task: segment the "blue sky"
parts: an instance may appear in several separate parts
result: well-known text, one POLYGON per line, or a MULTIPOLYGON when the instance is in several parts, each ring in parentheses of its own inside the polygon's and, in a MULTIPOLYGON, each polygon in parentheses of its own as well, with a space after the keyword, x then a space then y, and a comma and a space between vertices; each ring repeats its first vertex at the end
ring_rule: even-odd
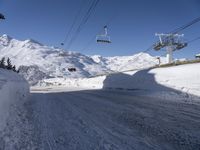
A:
MULTIPOLYGON (((70 50, 77 51, 88 55, 99 54, 105 56, 130 55, 137 53, 146 49, 154 43, 158 39, 155 36, 155 32, 162 33, 168 32, 181 26, 200 16, 200 0, 101 0, 97 6, 95 11, 83 28, 77 38, 70 47, 70 50), (112 19, 109 24, 109 33, 113 44, 97 44, 93 38, 112 17, 112 19), (89 46, 86 44, 91 41, 89 46)), ((0 0, 0 11, 8 18, 4 21, 1 21, 0 26, 0 34, 7 34, 17 39, 22 40, 30 38, 34 39, 44 44, 52 46, 62 47, 60 44, 63 40, 73 21, 77 13, 82 1, 84 2, 80 18, 83 16, 90 3, 92 0, 0 0)), ((200 40, 192 43, 186 48, 179 51, 175 52, 175 57, 180 58, 184 57, 189 58, 193 58, 196 53, 200 53, 200 40)), ((181 32, 185 35, 185 40, 190 40, 199 36, 200 36, 200 22, 181 32)), ((153 51, 148 52, 153 55, 165 54, 165 51, 157 52, 153 51)), ((74 29, 76 29, 81 20, 79 19, 74 29)))

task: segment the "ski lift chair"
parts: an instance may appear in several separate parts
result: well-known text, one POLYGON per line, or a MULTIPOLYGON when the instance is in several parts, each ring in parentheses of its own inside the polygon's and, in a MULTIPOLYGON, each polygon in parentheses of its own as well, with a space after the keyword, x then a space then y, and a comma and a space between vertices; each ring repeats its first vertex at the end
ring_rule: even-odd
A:
POLYGON ((76 68, 68 68, 68 71, 71 72, 76 72, 76 68))
POLYGON ((177 48, 178 50, 183 48, 187 46, 187 43, 180 43, 176 46, 176 50, 177 48))
POLYGON ((164 46, 165 45, 160 42, 159 42, 154 45, 154 49, 157 51, 163 48, 164 46))
POLYGON ((104 34, 100 35, 97 35, 96 38, 97 43, 111 43, 110 36, 108 36, 107 27, 108 26, 104 26, 104 34))

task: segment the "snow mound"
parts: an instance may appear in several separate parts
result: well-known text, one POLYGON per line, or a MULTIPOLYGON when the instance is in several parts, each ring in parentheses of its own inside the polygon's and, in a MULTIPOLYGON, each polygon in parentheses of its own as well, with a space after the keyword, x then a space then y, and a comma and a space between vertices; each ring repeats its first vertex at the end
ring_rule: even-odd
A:
POLYGON ((48 79, 41 82, 41 86, 57 86, 57 85, 66 87, 74 87, 90 89, 103 89, 101 88, 110 89, 115 89, 130 90, 134 91, 135 90, 155 92, 157 93, 174 91, 175 92, 181 92, 200 97, 200 70, 197 68, 200 68, 200 63, 195 64, 190 64, 170 67, 150 69, 147 69, 135 71, 131 71, 120 73, 115 73, 101 76, 93 78, 71 79, 66 79, 62 78, 58 79, 59 78, 48 79))
POLYGON ((0 131, 4 128, 6 124, 6 120, 8 119, 11 108, 18 104, 24 102, 22 101, 26 100, 29 94, 29 86, 27 82, 24 78, 20 76, 16 73, 2 69, 0 69, 0 108, 0 131))

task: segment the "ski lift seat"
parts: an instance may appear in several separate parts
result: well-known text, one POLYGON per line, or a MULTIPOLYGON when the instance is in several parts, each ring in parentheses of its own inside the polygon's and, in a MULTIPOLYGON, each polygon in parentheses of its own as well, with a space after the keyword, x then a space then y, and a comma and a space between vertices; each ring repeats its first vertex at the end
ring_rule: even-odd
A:
POLYGON ((187 43, 179 43, 176 48, 178 49, 178 50, 183 48, 187 46, 187 43))
POLYGON ((159 50, 164 47, 164 44, 163 44, 159 42, 154 45, 154 49, 158 51, 159 50))
POLYGON ((110 37, 108 36, 102 35, 98 35, 96 39, 97 43, 111 43, 110 37))
POLYGON ((111 41, 110 40, 102 39, 97 39, 97 43, 111 43, 111 41))
POLYGON ((100 35, 97 35, 96 38, 96 42, 99 43, 111 43, 110 36, 108 36, 107 26, 104 26, 104 33, 100 35))
POLYGON ((5 19, 5 18, 3 14, 0 14, 0 19, 6 20, 5 19))

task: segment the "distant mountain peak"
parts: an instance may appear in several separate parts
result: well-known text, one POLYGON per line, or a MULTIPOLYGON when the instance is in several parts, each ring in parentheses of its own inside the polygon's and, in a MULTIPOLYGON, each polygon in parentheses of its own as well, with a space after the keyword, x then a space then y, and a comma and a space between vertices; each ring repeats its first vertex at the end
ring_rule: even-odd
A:
POLYGON ((1 37, 0 35, 0 39, 4 41, 9 41, 13 39, 13 38, 7 35, 8 34, 3 34, 1 37))
POLYGON ((32 39, 28 39, 23 41, 11 38, 7 35, 2 35, 0 38, 0 58, 5 57, 9 57, 13 63, 17 68, 20 67, 21 71, 25 78, 26 78, 30 81, 37 81, 42 79, 40 78, 59 77, 67 77, 71 78, 88 77, 93 76, 100 73, 101 74, 109 72, 109 69, 95 62, 89 57, 83 54, 77 52, 69 51, 65 51, 61 49, 57 48, 50 47, 42 44, 32 39), (70 72, 68 68, 76 68, 76 72, 70 72))
POLYGON ((44 45, 39 42, 33 39, 28 39, 24 41, 24 42, 28 43, 32 43, 37 44, 41 46, 42 46, 44 45))
POLYGON ((7 35, 8 34, 4 34, 0 37, 4 38, 11 39, 13 38, 7 35))

